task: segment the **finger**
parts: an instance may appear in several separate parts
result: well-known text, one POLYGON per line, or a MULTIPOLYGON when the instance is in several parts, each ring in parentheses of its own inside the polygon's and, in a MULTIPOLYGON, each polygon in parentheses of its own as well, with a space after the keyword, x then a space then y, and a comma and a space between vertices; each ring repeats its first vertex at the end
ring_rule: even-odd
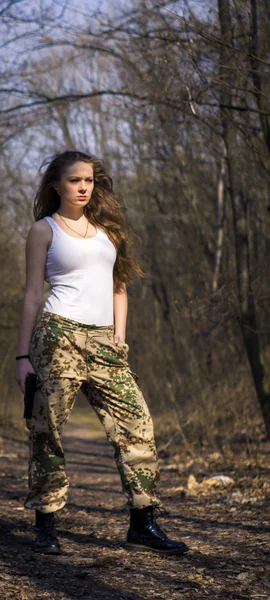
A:
POLYGON ((24 379, 18 379, 16 380, 19 386, 22 393, 24 394, 25 392, 25 383, 24 379))

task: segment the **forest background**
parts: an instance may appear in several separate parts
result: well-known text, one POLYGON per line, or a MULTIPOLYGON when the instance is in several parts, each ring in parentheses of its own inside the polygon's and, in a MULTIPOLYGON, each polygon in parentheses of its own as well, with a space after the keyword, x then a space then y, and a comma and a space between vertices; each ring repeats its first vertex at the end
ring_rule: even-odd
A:
MULTIPOLYGON (((269 84, 270 45, 270 0, 146 1, 97 3, 59 0, 32 2, 21 0, 3 0, 0 10, 1 30, 0 142, 1 146, 0 191, 1 226, 0 235, 1 263, 0 312, 1 390, 0 423, 3 428, 22 426, 22 395, 15 380, 15 361, 19 314, 25 286, 24 245, 33 217, 33 200, 38 181, 38 168, 45 158, 60 150, 76 148, 103 158, 114 182, 114 187, 125 203, 128 221, 134 233, 136 255, 145 275, 128 287, 129 304, 127 339, 130 349, 129 360, 136 373, 154 418, 157 436, 164 450, 175 442, 193 456, 204 449, 233 452, 240 442, 249 451, 258 449, 270 435, 269 322, 269 257, 270 233, 269 169, 270 165, 269 84)), ((50 289, 44 287, 44 300, 50 289)))

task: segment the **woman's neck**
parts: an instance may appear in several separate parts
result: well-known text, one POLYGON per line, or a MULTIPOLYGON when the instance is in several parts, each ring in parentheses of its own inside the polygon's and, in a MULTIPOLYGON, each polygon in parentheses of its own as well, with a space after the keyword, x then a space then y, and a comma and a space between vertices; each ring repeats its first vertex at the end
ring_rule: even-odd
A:
POLYGON ((57 214, 64 218, 69 219, 76 221, 79 221, 80 219, 84 220, 84 214, 83 209, 75 209, 75 210, 71 207, 58 207, 60 208, 56 211, 56 215, 57 214))

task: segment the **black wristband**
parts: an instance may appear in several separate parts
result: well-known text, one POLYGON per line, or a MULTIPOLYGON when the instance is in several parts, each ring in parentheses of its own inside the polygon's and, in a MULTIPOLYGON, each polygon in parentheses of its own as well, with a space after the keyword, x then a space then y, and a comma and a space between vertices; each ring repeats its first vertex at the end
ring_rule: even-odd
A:
POLYGON ((27 358, 30 359, 30 355, 28 354, 29 355, 24 355, 16 356, 16 360, 27 358))

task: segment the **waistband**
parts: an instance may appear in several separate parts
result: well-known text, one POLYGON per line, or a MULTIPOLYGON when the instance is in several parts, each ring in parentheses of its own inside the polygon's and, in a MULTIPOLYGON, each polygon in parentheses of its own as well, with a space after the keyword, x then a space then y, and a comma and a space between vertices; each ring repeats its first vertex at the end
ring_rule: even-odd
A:
POLYGON ((81 323, 58 314, 43 310, 40 318, 40 322, 48 324, 56 325, 68 329, 72 329, 76 330, 81 329, 85 330, 114 331, 114 324, 107 325, 103 325, 89 324, 81 323))

